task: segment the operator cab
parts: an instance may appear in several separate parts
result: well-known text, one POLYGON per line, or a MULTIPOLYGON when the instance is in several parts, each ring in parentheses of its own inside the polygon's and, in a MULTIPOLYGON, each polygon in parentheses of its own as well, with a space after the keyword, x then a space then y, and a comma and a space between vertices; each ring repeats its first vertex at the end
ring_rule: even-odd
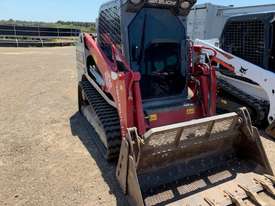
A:
POLYGON ((186 31, 184 26, 180 20, 171 12, 172 11, 152 8, 143 8, 135 17, 128 28, 131 69, 140 72, 141 76, 141 92, 144 100, 179 95, 184 95, 186 87, 185 83, 186 75, 186 41, 186 31))
POLYGON ((222 49, 239 57, 249 62, 272 72, 275 72, 275 22, 274 18, 275 16, 275 12, 274 11, 270 12, 240 15, 229 18, 225 26, 220 39, 222 49))
MULTIPOLYGON (((188 97, 188 85, 189 71, 188 52, 189 48, 187 42, 187 17, 192 7, 196 2, 196 0, 113 0, 103 5, 97 22, 98 40, 100 46, 105 51, 104 34, 108 34, 112 40, 126 58, 127 62, 132 70, 140 73, 141 77, 140 86, 144 112, 146 116, 156 113, 174 111, 175 113, 187 105, 192 106, 188 97)), ((182 121, 182 115, 179 115, 179 121, 182 121)))
MULTIPOLYGON (((175 1, 175 6, 171 6, 169 10, 167 5, 163 6, 151 5, 146 4, 138 6, 138 10, 136 12, 131 4, 130 11, 135 14, 128 26, 128 30, 127 35, 129 44, 128 51, 129 60, 131 67, 134 71, 138 71, 141 75, 140 87, 145 111, 173 107, 182 107, 185 103, 183 100, 188 98, 187 84, 188 70, 188 59, 187 54, 188 48, 187 44, 186 23, 186 17, 178 9, 177 11, 179 1, 175 1)), ((183 1, 188 2, 188 6, 192 5, 190 1, 183 1)), ((170 2, 174 1, 166 1, 170 2)))

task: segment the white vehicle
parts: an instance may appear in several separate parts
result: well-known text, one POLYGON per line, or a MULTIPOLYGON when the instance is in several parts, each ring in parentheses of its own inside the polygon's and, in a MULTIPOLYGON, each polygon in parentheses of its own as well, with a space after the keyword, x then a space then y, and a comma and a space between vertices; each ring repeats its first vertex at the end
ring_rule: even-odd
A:
MULTIPOLYGON (((195 45, 201 45, 210 48, 214 49, 217 53, 215 57, 211 60, 217 63, 228 69, 232 72, 232 77, 225 75, 220 72, 218 72, 219 79, 224 80, 228 83, 247 94, 256 99, 260 101, 268 101, 269 104, 267 120, 268 120, 269 124, 273 123, 275 119, 275 73, 264 69, 258 66, 240 58, 225 51, 215 46, 207 41, 199 40, 195 40, 195 45), (245 79, 250 80, 250 82, 241 80, 239 79, 245 79)), ((209 52, 209 50, 205 50, 205 52, 209 52)))

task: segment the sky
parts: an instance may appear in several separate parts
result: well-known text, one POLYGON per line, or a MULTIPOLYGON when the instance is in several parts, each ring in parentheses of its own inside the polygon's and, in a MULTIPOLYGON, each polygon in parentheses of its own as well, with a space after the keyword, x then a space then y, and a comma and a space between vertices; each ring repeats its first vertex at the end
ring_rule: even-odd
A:
MULTIPOLYGON (((85 21, 90 22, 95 20, 98 13, 99 6, 108 0, 0 0, 0 19, 6 19, 4 20, 13 19, 18 20, 39 21, 54 22, 59 20, 68 21, 85 21)), ((198 0, 198 3, 204 3, 209 2, 214 4, 225 5, 245 6, 249 5, 270 4, 275 3, 274 0, 210 0, 198 0)))

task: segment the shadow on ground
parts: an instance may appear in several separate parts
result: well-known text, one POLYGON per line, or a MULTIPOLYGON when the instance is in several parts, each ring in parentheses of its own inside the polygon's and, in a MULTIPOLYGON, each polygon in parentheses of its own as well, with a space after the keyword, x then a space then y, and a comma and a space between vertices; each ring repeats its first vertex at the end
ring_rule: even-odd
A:
POLYGON ((119 206, 126 206, 128 205, 125 197, 120 188, 115 176, 116 164, 115 162, 111 163, 107 162, 102 155, 98 146, 99 142, 94 139, 97 138, 97 134, 93 128, 83 116, 78 112, 78 113, 74 114, 70 119, 70 123, 72 135, 78 137, 89 152, 91 156, 96 162, 100 170, 105 181, 108 185, 110 189, 110 193, 116 196, 117 204, 119 206))

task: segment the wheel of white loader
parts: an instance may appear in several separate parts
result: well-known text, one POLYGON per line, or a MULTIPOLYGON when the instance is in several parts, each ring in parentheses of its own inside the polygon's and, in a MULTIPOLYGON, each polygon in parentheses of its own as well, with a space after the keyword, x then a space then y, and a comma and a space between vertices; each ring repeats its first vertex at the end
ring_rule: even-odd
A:
POLYGON ((88 80, 84 79, 80 82, 78 89, 78 100, 79 112, 83 115, 96 131, 98 137, 93 137, 100 151, 108 161, 117 159, 119 155, 120 148, 121 142, 121 138, 120 123, 118 114, 116 109, 107 103, 105 100, 90 83, 88 80))

